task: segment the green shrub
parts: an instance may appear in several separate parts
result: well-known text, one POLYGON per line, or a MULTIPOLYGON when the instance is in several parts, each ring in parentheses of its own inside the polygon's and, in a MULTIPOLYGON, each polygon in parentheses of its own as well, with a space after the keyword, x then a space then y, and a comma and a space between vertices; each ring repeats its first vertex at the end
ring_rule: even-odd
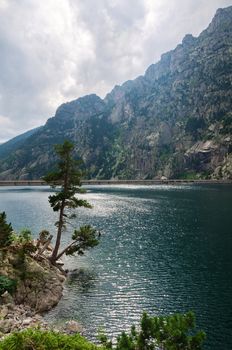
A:
POLYGON ((206 337, 204 332, 200 331, 195 334, 193 334, 195 327, 195 316, 191 311, 186 314, 176 314, 168 316, 161 316, 151 317, 144 313, 142 317, 139 330, 137 330, 135 326, 132 326, 129 334, 123 331, 118 337, 116 347, 113 346, 103 334, 99 338, 103 345, 109 349, 122 350, 153 350, 157 349, 168 350, 202 350, 202 344, 206 337))
POLYGON ((24 244, 28 243, 32 241, 32 235, 30 230, 28 229, 23 229, 19 234, 19 242, 23 244, 24 244))
POLYGON ((194 334, 195 324, 195 318, 193 312, 182 315, 178 314, 167 316, 161 316, 151 317, 144 313, 138 330, 133 325, 129 334, 123 332, 118 337, 115 346, 108 340, 106 336, 101 334, 99 338, 102 343, 102 347, 91 343, 83 337, 78 334, 72 335, 68 335, 51 331, 43 331, 39 329, 29 329, 19 332, 15 332, 0 342, 0 350, 104 350, 108 349, 121 350, 154 350, 158 349, 167 350, 202 350, 202 344, 205 339, 205 333, 201 331, 194 334))
POLYGON ((21 332, 16 332, 5 338, 4 340, 0 341, 0 350, 102 350, 106 349, 102 346, 97 346, 93 344, 88 341, 83 337, 78 334, 72 335, 68 335, 51 331, 44 331, 37 329, 28 329, 21 332))
POLYGON ((15 291, 16 287, 16 281, 7 277, 3 275, 0 275, 0 295, 4 293, 6 291, 7 291, 12 294, 15 291))
POLYGON ((13 230, 11 224, 6 222, 6 214, 7 213, 3 212, 1 213, 0 214, 0 248, 2 248, 6 247, 10 245, 12 241, 12 236, 13 230))
POLYGON ((31 231, 27 229, 23 229, 19 234, 13 234, 13 244, 16 249, 16 250, 15 254, 16 258, 13 264, 14 268, 18 270, 20 273, 20 278, 24 281, 27 277, 27 270, 26 272, 27 267, 26 260, 28 256, 29 256, 37 250, 36 246, 33 243, 31 232, 31 231))

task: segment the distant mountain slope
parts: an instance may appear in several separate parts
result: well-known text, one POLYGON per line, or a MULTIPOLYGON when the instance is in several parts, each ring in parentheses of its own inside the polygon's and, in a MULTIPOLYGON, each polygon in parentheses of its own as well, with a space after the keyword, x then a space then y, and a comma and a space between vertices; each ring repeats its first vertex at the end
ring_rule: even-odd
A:
POLYGON ((37 132, 41 127, 37 127, 17 136, 10 140, 4 143, 0 144, 0 158, 3 157, 13 151, 20 147, 25 140, 37 132))
POLYGON ((187 34, 181 44, 171 51, 163 55, 158 63, 151 65, 143 76, 115 87, 103 100, 95 95, 90 95, 62 105, 57 110, 55 117, 49 119, 45 125, 31 137, 27 138, 23 144, 0 157, 0 178, 39 178, 54 164, 55 157, 52 145, 70 138, 75 144, 76 155, 83 159, 89 172, 89 178, 154 178, 164 176, 169 178, 186 177, 232 178, 232 6, 224 9, 219 9, 209 27, 196 38, 187 34))

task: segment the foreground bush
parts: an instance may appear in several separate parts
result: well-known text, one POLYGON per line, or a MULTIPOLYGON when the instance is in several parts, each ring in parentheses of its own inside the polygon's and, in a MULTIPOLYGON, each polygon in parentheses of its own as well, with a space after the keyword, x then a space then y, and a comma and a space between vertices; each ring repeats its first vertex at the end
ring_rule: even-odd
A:
POLYGON ((16 332, 7 337, 0 342, 0 350, 105 350, 104 346, 99 347, 93 344, 88 341, 83 337, 78 334, 72 335, 68 335, 51 331, 44 331, 37 329, 28 329, 21 332, 16 332))
POLYGON ((104 350, 108 349, 119 350, 201 350, 203 342, 205 338, 205 333, 200 331, 193 335, 195 324, 194 314, 190 312, 184 315, 177 314, 169 316, 165 316, 151 317, 144 313, 141 322, 139 330, 132 326, 130 333, 122 332, 118 338, 116 344, 112 345, 105 335, 98 336, 103 346, 94 345, 78 334, 70 335, 48 331, 44 331, 37 329, 29 329, 21 332, 17 332, 9 336, 0 342, 0 350, 104 350))
POLYGON ((183 315, 179 314, 176 314, 168 316, 161 316, 151 317, 144 313, 140 324, 140 328, 138 331, 135 326, 132 326, 129 334, 123 332, 118 336, 116 346, 115 348, 109 340, 103 335, 99 337, 102 343, 107 349, 124 350, 203 350, 202 345, 206 336, 204 332, 200 331, 193 335, 195 328, 195 315, 191 312, 183 315))

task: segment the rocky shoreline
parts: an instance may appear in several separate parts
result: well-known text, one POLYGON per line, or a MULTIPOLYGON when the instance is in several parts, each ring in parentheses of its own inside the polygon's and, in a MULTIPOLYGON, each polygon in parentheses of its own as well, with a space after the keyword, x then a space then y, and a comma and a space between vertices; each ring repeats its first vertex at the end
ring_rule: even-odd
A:
POLYGON ((60 332, 68 334, 77 333, 82 333, 83 329, 76 321, 72 320, 66 322, 62 325, 54 327, 54 326, 45 321, 42 315, 34 311, 30 306, 21 304, 17 305, 13 302, 11 302, 0 306, 0 340, 11 333, 16 331, 20 331, 24 330, 28 328, 37 328, 41 330, 52 330, 56 332, 60 332))
MULTIPOLYGON (((43 315, 57 305, 63 294, 63 289, 67 274, 62 270, 61 266, 55 266, 51 264, 48 257, 50 253, 50 247, 47 247, 45 251, 41 254, 35 253, 25 255, 23 262, 19 260, 19 247, 11 245, 6 251, 1 251, 0 268, 0 275, 10 279, 16 281, 16 287, 13 293, 6 291, 0 296, 0 339, 13 332, 23 330, 30 327, 46 330, 51 330, 59 332, 63 332, 68 334, 75 333, 82 333, 82 328, 76 321, 69 321, 58 327, 50 324, 44 320, 43 315)), ((33 242, 35 247, 37 242, 33 242)))
POLYGON ((3 336, 13 332, 23 330, 29 327, 39 327, 43 329, 49 329, 48 324, 44 321, 42 316, 30 308, 30 306, 21 304, 17 305, 13 303, 8 303, 0 306, 0 313, 1 317, 0 324, 0 337, 2 338, 3 336))
POLYGON ((61 332, 67 334, 79 333, 82 334, 83 330, 82 326, 77 322, 73 320, 67 321, 59 326, 55 325, 55 326, 44 320, 43 315, 46 311, 48 311, 57 304, 62 296, 62 294, 57 295, 56 301, 54 304, 54 299, 46 299, 47 301, 45 304, 41 299, 41 307, 34 308, 26 303, 17 304, 17 299, 12 297, 7 291, 0 297, 1 301, 0 310, 0 340, 6 338, 4 337, 16 331, 20 331, 24 330, 28 328, 37 328, 41 330, 51 330, 57 332, 61 332))

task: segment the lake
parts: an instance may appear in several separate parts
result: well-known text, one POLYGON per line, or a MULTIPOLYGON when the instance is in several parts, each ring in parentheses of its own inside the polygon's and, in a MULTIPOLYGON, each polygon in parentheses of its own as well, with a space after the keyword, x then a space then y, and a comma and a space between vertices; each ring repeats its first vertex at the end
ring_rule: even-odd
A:
MULTIPOLYGON (((142 312, 146 311, 150 314, 156 315, 193 310, 196 314, 198 328, 205 330, 207 334, 206 350, 232 350, 232 186, 224 185, 158 186, 89 186, 84 196, 95 207, 91 209, 81 209, 77 211, 76 227, 80 224, 92 224, 102 232, 100 246, 91 250, 83 257, 73 257, 65 258, 65 265, 74 271, 70 276, 64 292, 64 297, 56 308, 45 316, 48 321, 58 323, 70 319, 78 320, 83 326, 88 337, 94 339, 99 329, 103 329, 111 337, 115 337, 121 330, 129 328, 131 324, 138 324, 142 312)), ((50 189, 46 187, 0 187, 0 211, 6 210, 8 219, 16 231, 26 227, 31 229, 34 235, 45 228, 55 233, 54 223, 56 218, 47 201, 50 189)), ((66 232, 63 238, 63 244, 68 241, 71 232, 66 232)))

